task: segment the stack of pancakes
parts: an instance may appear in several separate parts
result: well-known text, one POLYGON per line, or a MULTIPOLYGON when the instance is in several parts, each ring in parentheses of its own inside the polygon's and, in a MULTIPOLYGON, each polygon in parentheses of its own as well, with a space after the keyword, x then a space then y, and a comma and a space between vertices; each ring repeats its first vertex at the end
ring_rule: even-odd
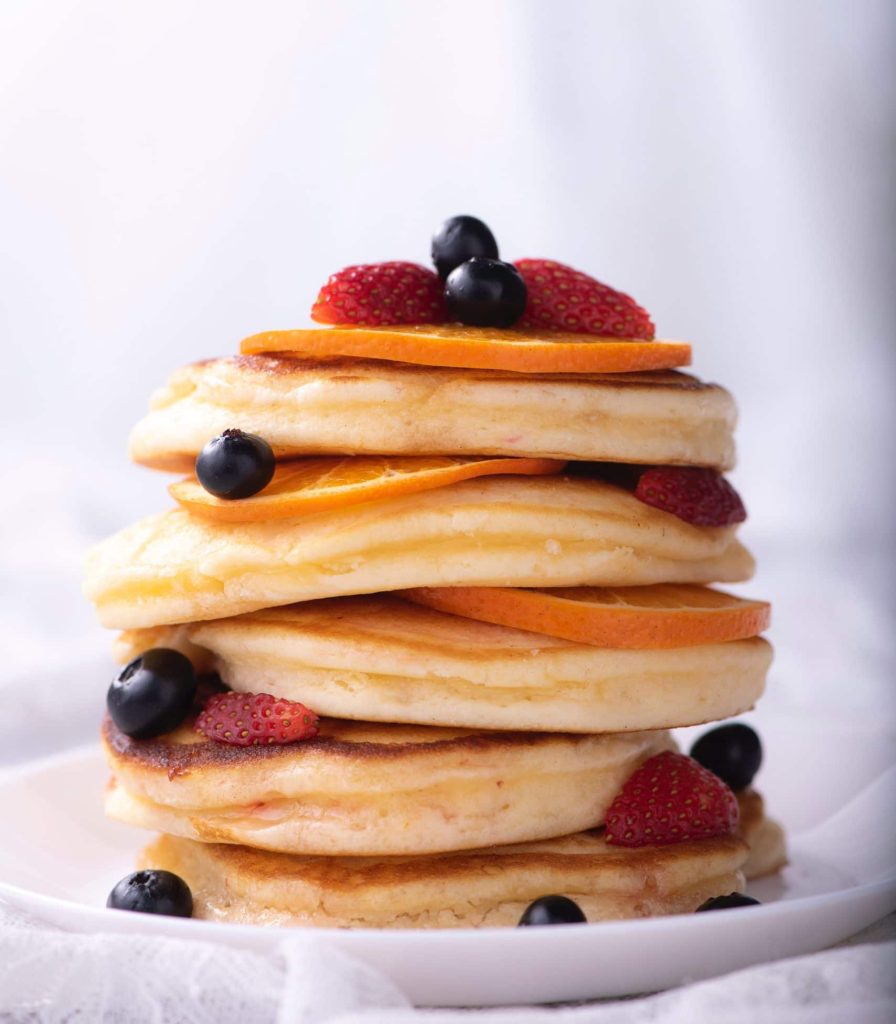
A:
MULTIPOLYGON (((160 739, 132 740, 106 719, 102 738, 112 774, 106 809, 115 818, 163 833, 144 854, 144 865, 172 870, 189 882, 197 916, 260 923, 392 927, 515 924, 530 901, 555 892, 568 895, 594 920, 685 912, 782 863, 784 839, 754 791, 741 792, 741 835, 631 849, 607 845, 600 826, 611 802, 638 764, 675 744, 667 729, 726 718, 750 708, 761 694, 772 652, 759 636, 662 650, 596 646, 450 614, 409 600, 409 588, 630 588, 746 580, 754 564, 732 527, 696 526, 639 500, 629 490, 573 465, 550 475, 484 477, 285 518, 226 523, 177 507, 138 523, 101 544, 89 555, 86 590, 105 625, 122 630, 115 651, 123 662, 152 647, 174 647, 233 689, 299 700, 323 717, 318 737, 294 744, 240 747, 213 741, 193 730, 191 721, 160 739)), ((281 461, 326 456, 509 456, 581 463, 731 467, 735 407, 727 391, 675 370, 617 373, 535 373, 439 367, 366 359, 296 354, 216 358, 176 372, 131 436, 131 457, 150 468, 189 471, 210 438, 234 426, 265 438, 281 461)))

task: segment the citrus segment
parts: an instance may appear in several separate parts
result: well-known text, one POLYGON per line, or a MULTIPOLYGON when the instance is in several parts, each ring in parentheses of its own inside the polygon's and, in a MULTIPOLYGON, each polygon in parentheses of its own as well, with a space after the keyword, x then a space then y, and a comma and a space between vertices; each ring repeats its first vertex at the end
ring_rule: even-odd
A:
POLYGON ((424 588, 403 591, 400 595, 414 602, 448 613, 573 641, 607 648, 660 649, 701 645, 748 638, 763 632, 770 623, 770 605, 766 602, 742 599, 721 591, 697 585, 659 584, 646 586, 619 588, 587 587, 540 589, 493 588, 489 587, 424 588))
POLYGON ((340 327, 266 332, 249 337, 241 343, 241 354, 277 354, 298 357, 359 357, 433 366, 540 373, 616 373, 673 368, 690 364, 691 345, 681 342, 645 341, 598 338, 580 333, 471 327, 456 325, 436 326, 427 324, 402 327, 340 327))
POLYGON ((382 498, 430 490, 463 480, 490 475, 546 475, 559 473, 566 464, 560 460, 532 458, 388 457, 339 457, 307 458, 278 464, 271 483, 257 495, 237 501, 222 500, 207 492, 193 476, 170 485, 169 491, 178 503, 192 513, 217 522, 262 522, 348 506, 382 498))

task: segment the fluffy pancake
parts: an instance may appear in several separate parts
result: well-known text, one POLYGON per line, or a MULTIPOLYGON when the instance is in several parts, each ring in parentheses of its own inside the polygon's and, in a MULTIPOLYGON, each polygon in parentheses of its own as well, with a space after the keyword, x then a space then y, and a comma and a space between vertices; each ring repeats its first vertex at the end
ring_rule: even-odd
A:
POLYGON ((745 876, 750 879, 761 877, 775 872, 787 864, 786 838, 783 828, 775 821, 765 816, 764 801, 760 794, 753 789, 749 788, 737 793, 740 816, 739 833, 751 849, 744 867, 745 876))
POLYGON ((753 571, 753 559, 735 537, 736 527, 698 527, 643 503, 621 488, 601 481, 553 477, 534 478, 496 477, 462 482, 434 490, 296 518, 262 523, 210 523, 176 508, 137 523, 101 543, 87 556, 85 593, 97 606, 100 621, 108 627, 128 628, 211 619, 312 599, 425 586, 624 586, 663 582, 698 583, 747 580, 753 571))
POLYGON ((123 735, 108 718, 103 727, 103 747, 114 777, 105 802, 109 815, 132 824, 207 842, 237 843, 280 852, 356 855, 431 853, 553 837, 597 826, 623 783, 643 760, 674 745, 667 732, 651 732, 603 736, 511 732, 482 732, 324 720, 318 738, 285 746, 236 747, 208 740, 185 726, 166 737, 137 741, 123 735))
POLYGON ((144 852, 140 866, 172 870, 186 880, 193 892, 195 917, 267 925, 304 925, 381 928, 515 926, 530 901, 555 892, 575 899, 590 922, 692 912, 708 898, 742 889, 746 846, 739 838, 728 836, 673 845, 627 849, 609 846, 598 830, 540 842, 428 857, 350 858, 294 856, 266 853, 238 846, 210 845, 162 835, 144 852))
POLYGON ((179 647, 202 670, 216 670, 233 690, 264 692, 300 701, 326 716, 373 721, 478 728, 589 732, 618 732, 692 725, 736 715, 752 707, 761 694, 771 657, 771 646, 759 638, 669 650, 610 650, 476 621, 417 606, 388 594, 317 601, 196 624, 133 631, 120 637, 116 651, 123 662, 154 646, 179 647))
POLYGON ((182 368, 151 399, 151 411, 135 426, 130 439, 130 456, 142 465, 188 472, 206 441, 234 425, 265 437, 279 456, 321 454, 489 455, 542 456, 564 459, 732 467, 734 459, 735 404, 727 390, 675 371, 595 375, 581 374, 522 375, 503 371, 444 369, 351 359, 303 360, 261 356, 242 356, 209 360, 182 368))

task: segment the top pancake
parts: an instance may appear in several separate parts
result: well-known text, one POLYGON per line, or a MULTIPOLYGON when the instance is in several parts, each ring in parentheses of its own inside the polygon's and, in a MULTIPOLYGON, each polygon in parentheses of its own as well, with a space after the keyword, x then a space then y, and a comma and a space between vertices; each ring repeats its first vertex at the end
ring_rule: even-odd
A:
POLYGON ((134 427, 129 444, 131 457, 141 464, 165 470, 189 471, 206 441, 234 426, 264 436, 279 457, 328 454, 533 456, 573 460, 709 466, 725 470, 734 464, 735 404, 726 390, 675 370, 616 374, 522 374, 505 371, 449 369, 355 359, 304 360, 262 356, 241 356, 203 361, 175 371, 167 385, 152 396, 150 412, 134 427))

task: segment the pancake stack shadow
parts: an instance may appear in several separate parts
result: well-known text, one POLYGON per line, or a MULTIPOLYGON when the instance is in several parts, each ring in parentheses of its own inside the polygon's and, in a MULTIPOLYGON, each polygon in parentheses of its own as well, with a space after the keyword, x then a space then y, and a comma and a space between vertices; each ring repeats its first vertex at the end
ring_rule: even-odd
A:
POLYGON ((726 719, 750 709, 762 693, 772 648, 751 630, 702 641, 684 627, 678 643, 637 632, 659 616, 728 607, 707 584, 748 580, 754 563, 732 526, 699 526, 637 498, 631 484, 646 466, 731 468, 735 406, 727 391, 675 370, 550 374, 429 367, 369 359, 306 357, 298 353, 213 359, 177 371, 131 434, 131 455, 141 465, 189 472, 208 439, 234 427, 263 437, 277 454, 282 500, 243 499, 256 518, 197 499, 135 524, 101 544, 89 555, 86 589, 104 625, 120 630, 114 653, 123 663, 154 647, 174 648, 231 690, 296 700, 322 716, 318 736, 290 744, 234 746, 197 733, 192 716, 166 735, 137 740, 106 719, 102 741, 112 774, 106 811, 121 821, 161 833, 142 854, 141 865, 173 870, 190 884, 196 917, 265 924, 396 927, 514 926, 530 902, 555 892, 576 900, 590 922, 689 911, 784 863, 783 835, 751 788, 739 792, 740 834, 632 848, 609 844, 602 828, 608 807, 640 763, 676 745, 669 729, 726 719), (345 494, 328 508, 291 506, 288 469, 330 458, 320 490, 342 486, 345 494), (556 622, 581 621, 581 608, 628 615, 600 639, 570 639, 556 622), (385 478, 414 478, 426 465, 471 475, 435 486, 381 484, 385 478), (508 460, 494 475, 473 475, 487 457, 508 460), (360 500, 349 493, 357 480, 373 481, 360 500), (537 594, 531 611, 515 600, 521 591, 537 594))

